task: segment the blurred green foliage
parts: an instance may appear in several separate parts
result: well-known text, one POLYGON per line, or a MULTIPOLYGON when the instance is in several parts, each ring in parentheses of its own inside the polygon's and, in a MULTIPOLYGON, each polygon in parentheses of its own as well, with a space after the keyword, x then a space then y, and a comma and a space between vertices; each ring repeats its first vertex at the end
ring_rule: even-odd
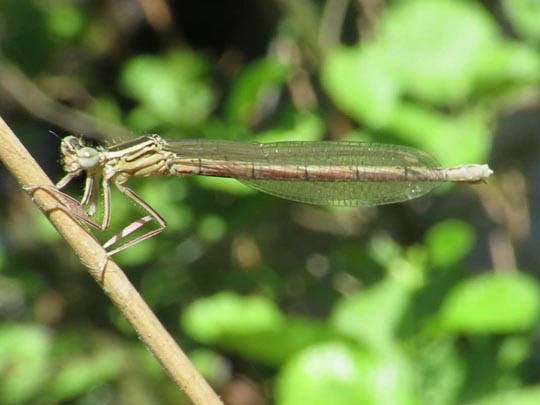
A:
POLYGON ((540 40, 540 28, 537 22, 540 15, 540 4, 534 0, 504 0, 502 4, 509 20, 510 20, 514 27, 526 40, 538 43, 540 40))
POLYGON ((208 69, 208 65, 200 56, 187 52, 175 52, 163 57, 144 56, 137 56, 125 63, 121 77, 121 85, 125 93, 137 101, 138 106, 131 111, 127 119, 129 126, 139 131, 144 132, 162 125, 177 127, 189 127, 201 124, 208 116, 213 105, 214 97, 208 82, 205 78, 205 73, 208 69))
MULTIPOLYGON (((198 368, 230 404, 244 379, 254 403, 303 404, 537 404, 540 400, 536 334, 540 308, 539 281, 528 273, 538 272, 538 232, 520 238, 519 228, 535 229, 529 214, 537 205, 501 196, 502 180, 474 187, 442 187, 437 194, 413 202, 374 209, 341 209, 304 206, 257 193, 232 180, 210 178, 184 179, 133 179, 129 184, 169 222, 165 232, 115 256, 155 312, 191 356, 198 368), (515 267, 496 267, 515 258, 515 267)), ((3 67, 14 67, 55 100, 87 113, 96 123, 92 126, 39 113, 16 97, 0 82, 0 112, 49 173, 61 176, 51 126, 59 134, 86 132, 99 140, 117 141, 101 127, 102 120, 129 128, 132 134, 157 133, 170 138, 198 137, 263 141, 349 139, 406 144, 431 152, 445 165, 488 162, 494 146, 493 126, 501 111, 517 110, 538 94, 540 79, 540 8, 536 1, 389 1, 370 24, 367 11, 348 6, 343 19, 324 25, 336 1, 217 2, 202 12, 194 2, 168 2, 165 10, 174 22, 170 25, 133 3, 1 0, 0 7, 0 78, 16 84, 3 67)), ((175 404, 188 402, 140 344, 131 328, 84 272, 52 228, 10 178, 2 174, 0 221, 0 403, 175 404)), ((96 236, 103 241, 142 214, 128 200, 114 192, 111 230, 96 236)), ((502 158, 500 168, 525 161, 519 157, 502 158)), ((529 183, 538 196, 538 183, 529 183)))

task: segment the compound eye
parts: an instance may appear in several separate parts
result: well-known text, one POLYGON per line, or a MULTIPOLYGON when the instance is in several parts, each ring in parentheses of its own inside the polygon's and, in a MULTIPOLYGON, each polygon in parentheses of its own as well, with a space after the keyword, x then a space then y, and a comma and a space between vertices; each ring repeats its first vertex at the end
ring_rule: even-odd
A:
POLYGON ((97 166, 99 162, 99 154, 96 149, 89 147, 84 147, 77 151, 77 159, 82 169, 91 169, 97 166))
POLYGON ((61 145, 61 150, 64 155, 71 153, 74 151, 76 151, 81 148, 84 147, 81 140, 73 136, 67 136, 62 140, 61 145))

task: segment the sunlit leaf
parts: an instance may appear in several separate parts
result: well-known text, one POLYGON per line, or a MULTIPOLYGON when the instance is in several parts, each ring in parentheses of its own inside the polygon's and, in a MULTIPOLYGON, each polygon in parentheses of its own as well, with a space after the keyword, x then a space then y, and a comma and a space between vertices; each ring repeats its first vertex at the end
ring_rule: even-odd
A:
POLYGON ((335 103, 342 109, 358 121, 367 123, 370 127, 384 127, 392 116, 400 97, 401 88, 392 75, 386 62, 376 47, 364 48, 360 47, 346 48, 342 47, 333 51, 328 55, 322 69, 322 82, 326 90, 332 97, 335 103))
POLYGON ((331 321, 339 331, 363 343, 377 347, 387 345, 395 338, 394 333, 408 304, 410 292, 406 286, 390 278, 388 278, 378 284, 347 297, 338 302, 331 317, 331 321))
POLYGON ((275 104, 281 88, 290 72, 290 68, 275 59, 267 58, 252 63, 245 68, 235 80, 227 105, 227 114, 230 119, 241 122, 247 125, 255 123, 264 116, 265 110, 275 104))
POLYGON ((538 44, 540 41, 540 24, 538 23, 540 20, 540 2, 537 0, 503 0, 502 4, 507 16, 512 24, 515 30, 527 38, 536 41, 538 44))
POLYGON ((420 385, 419 389, 422 399, 421 403, 428 404, 453 405, 459 402, 459 396, 465 385, 467 380, 467 363, 461 358, 455 343, 452 339, 438 339, 430 342, 423 342, 417 347, 413 347, 417 352, 417 356, 415 356, 414 368, 415 372, 419 377, 420 385))
POLYGON ((501 343, 497 361, 502 365, 500 366, 508 370, 516 369, 518 367, 524 364, 530 357, 534 349, 534 343, 529 340, 526 336, 510 336, 501 343))
POLYGON ((349 404, 382 405, 396 403, 405 405, 415 403, 412 394, 411 376, 406 362, 398 356, 387 358, 378 356, 360 349, 355 346, 337 342, 330 342, 324 344, 311 346, 297 355, 283 367, 278 378, 276 393, 277 402, 282 405, 308 404, 313 405, 332 405, 349 404))
POLYGON ((446 297, 441 310, 440 319, 441 327, 446 330, 463 333, 509 333, 523 331, 531 328, 537 323, 540 309, 540 290, 537 281, 521 273, 509 273, 505 274, 488 274, 464 281, 453 289, 446 297))
POLYGON ((238 334, 255 333, 273 329, 280 326, 283 321, 282 315, 278 308, 269 300, 259 296, 243 297, 230 292, 222 292, 212 297, 199 300, 186 309, 182 317, 182 323, 187 333, 200 341, 209 343, 217 342, 223 334, 238 334))
POLYGON ((507 42, 498 44, 498 46, 485 49, 480 56, 477 69, 477 84, 480 90, 487 91, 494 89, 500 90, 501 87, 507 91, 514 89, 521 90, 516 92, 519 94, 527 91, 530 85, 537 84, 540 82, 540 54, 533 48, 522 43, 506 41, 507 42))
POLYGON ((434 155, 443 166, 448 166, 471 163, 486 162, 491 147, 491 136, 485 118, 482 114, 478 114, 474 112, 468 112, 461 115, 446 115, 431 109, 410 103, 402 103, 396 110, 391 123, 389 125, 395 135, 405 142, 413 145, 434 155))
POLYGON ((182 317, 182 323, 186 332, 195 339, 204 343, 217 345, 247 358, 256 360, 269 365, 279 365, 293 354, 312 344, 333 338, 337 335, 330 327, 321 322, 295 317, 285 317, 272 302, 261 297, 244 297, 228 292, 223 292, 213 297, 199 300, 186 309, 182 317))
POLYGON ((509 404, 516 405, 535 405, 540 403, 540 386, 534 384, 533 386, 525 387, 518 389, 509 390, 498 392, 481 399, 466 403, 466 405, 505 405, 509 404))
POLYGON ((79 7, 65 3, 64 4, 58 5, 49 9, 48 21, 47 21, 49 30, 61 39, 71 39, 80 33, 84 27, 85 17, 79 7))
POLYGON ((255 142, 274 142, 295 140, 304 141, 312 141, 321 140, 325 131, 325 123, 320 115, 304 112, 295 112, 289 113, 287 119, 277 122, 274 127, 258 133, 253 139, 255 142))
POLYGON ((175 52, 160 57, 144 55, 135 57, 126 63, 123 70, 121 80, 122 88, 126 93, 134 98, 151 114, 173 126, 193 126, 201 123, 208 115, 214 103, 214 95, 206 77, 208 66, 207 61, 197 54, 186 52, 175 52))
POLYGON ((47 331, 43 328, 29 325, 4 324, 0 329, 0 376, 0 402, 7 404, 25 403, 36 395, 46 382, 51 368, 50 350, 51 346, 50 337, 47 331))
POLYGON ((216 215, 210 215, 212 214, 206 216, 199 221, 198 228, 198 233, 202 240, 210 242, 216 242, 220 240, 224 237, 226 233, 226 229, 227 225, 223 218, 216 215))
POLYGON ((231 365, 224 356, 221 355, 217 352, 205 349, 199 349, 189 353, 190 360, 192 361, 197 369, 213 387, 220 387, 230 379, 231 375, 231 365))
POLYGON ((95 97, 93 100, 92 111, 96 118, 103 121, 103 122, 121 124, 122 116, 121 110, 116 100, 112 98, 108 97, 95 97))
POLYGON ((230 178, 224 178, 199 176, 196 180, 198 184, 199 184, 203 187, 214 190, 218 190, 233 194, 242 196, 245 195, 249 195, 255 193, 253 189, 245 185, 234 179, 230 178))
POLYGON ((48 388, 50 395, 59 400, 63 400, 75 397, 117 376, 122 366, 122 353, 117 350, 101 350, 96 356, 74 356, 61 368, 48 388))
POLYGON ((463 101, 469 97, 474 88, 475 66, 477 60, 486 46, 491 46, 498 38, 498 30, 492 18, 480 5, 475 2, 416 0, 399 3, 395 8, 390 8, 382 20, 380 37, 388 60, 393 69, 393 74, 401 79, 406 92, 420 99, 434 103, 450 104, 463 101))
POLYGON ((475 243, 476 237, 474 230, 470 225, 464 222, 456 220, 448 220, 437 224, 430 229, 426 237, 426 247, 428 251, 430 262, 436 266, 450 266, 460 261, 471 249, 475 243))

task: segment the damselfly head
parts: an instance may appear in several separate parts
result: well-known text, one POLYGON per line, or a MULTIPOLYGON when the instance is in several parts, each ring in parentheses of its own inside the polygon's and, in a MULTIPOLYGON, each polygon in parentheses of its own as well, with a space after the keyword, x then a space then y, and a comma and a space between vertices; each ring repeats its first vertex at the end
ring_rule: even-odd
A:
POLYGON ((65 171, 71 173, 77 173, 83 170, 90 170, 98 166, 99 162, 99 152, 94 148, 85 145, 82 140, 74 136, 66 136, 61 143, 61 150, 63 163, 65 171))

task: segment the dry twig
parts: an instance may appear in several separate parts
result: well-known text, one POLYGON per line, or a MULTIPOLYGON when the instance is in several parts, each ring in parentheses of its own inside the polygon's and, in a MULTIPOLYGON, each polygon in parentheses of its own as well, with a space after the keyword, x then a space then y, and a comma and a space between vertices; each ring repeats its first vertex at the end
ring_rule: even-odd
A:
MULTIPOLYGON (((47 192, 39 189, 33 193, 33 200, 48 217, 57 230, 65 239, 98 283, 134 328, 140 338, 163 366, 178 386, 182 388, 195 404, 222 404, 220 399, 198 372, 184 352, 180 349, 115 262, 108 257, 105 251, 92 235, 88 232, 75 220, 63 211, 58 209, 58 199, 47 192)), ((52 185, 50 180, 37 164, 0 116, 0 159, 23 187, 34 187, 40 185, 52 185)))

